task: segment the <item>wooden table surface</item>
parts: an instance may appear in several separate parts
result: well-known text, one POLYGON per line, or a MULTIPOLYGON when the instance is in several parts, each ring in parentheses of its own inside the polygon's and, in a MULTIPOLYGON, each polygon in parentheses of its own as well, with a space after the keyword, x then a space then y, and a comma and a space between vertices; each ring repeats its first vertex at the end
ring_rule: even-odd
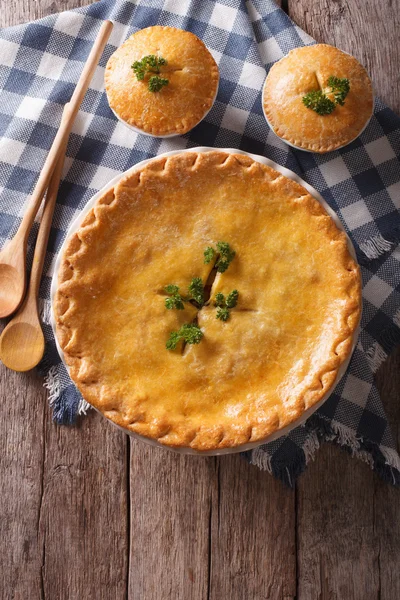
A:
MULTIPOLYGON (((56 427, 51 421, 46 392, 37 373, 15 374, 0 366, 0 554, 1 558, 0 595, 5 600, 159 600, 353 600, 398 600, 400 596, 400 492, 383 483, 369 467, 333 445, 325 444, 292 491, 237 456, 214 458, 185 457, 135 442, 93 413, 75 428, 56 427)), ((293 19, 319 41, 334 44, 356 56, 366 66, 382 99, 400 114, 400 0, 287 0, 281 3, 293 19)), ((87 3, 76 0, 1 0, 0 26, 12 25, 87 3)), ((400 402, 400 350, 378 371, 378 383, 395 435, 399 438, 400 402)))

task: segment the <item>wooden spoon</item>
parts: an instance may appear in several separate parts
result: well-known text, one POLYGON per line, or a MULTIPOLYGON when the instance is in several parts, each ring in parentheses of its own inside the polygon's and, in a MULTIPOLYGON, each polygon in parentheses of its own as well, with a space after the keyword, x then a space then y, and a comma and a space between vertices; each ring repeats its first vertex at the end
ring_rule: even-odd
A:
MULTIPOLYGON (((38 308, 38 294, 49 234, 63 166, 66 144, 65 144, 49 184, 35 248, 28 292, 22 305, 17 313, 4 329, 0 337, 0 358, 7 367, 16 371, 26 371, 35 367, 40 361, 44 354, 45 342, 39 319, 38 308)), ((64 109, 62 122, 66 120, 69 113, 69 105, 67 104, 64 109)))
POLYGON ((28 236, 60 154, 68 137, 75 118, 113 27, 113 22, 105 21, 102 25, 85 65, 73 94, 69 103, 70 108, 66 119, 61 123, 43 167, 26 211, 15 236, 0 253, 0 318, 9 316, 18 309, 23 299, 26 286, 26 267, 25 269, 28 236))

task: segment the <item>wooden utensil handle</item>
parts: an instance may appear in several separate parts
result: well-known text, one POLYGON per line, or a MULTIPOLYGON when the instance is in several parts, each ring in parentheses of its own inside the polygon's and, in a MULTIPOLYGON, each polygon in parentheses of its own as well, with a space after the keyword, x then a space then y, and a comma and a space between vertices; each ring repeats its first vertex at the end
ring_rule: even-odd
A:
MULTIPOLYGON (((68 139, 66 136, 64 145, 60 148, 60 154, 53 173, 51 177, 47 192, 38 234, 35 247, 28 294, 36 300, 38 293, 48 241, 50 231, 63 167, 68 139)), ((61 124, 62 125, 66 122, 69 114, 70 106, 68 102, 64 108, 61 124)))
POLYGON ((111 21, 105 21, 102 25, 84 67, 74 92, 69 103, 69 109, 65 119, 61 123, 43 167, 36 185, 29 205, 25 213, 16 236, 21 241, 25 244, 30 230, 53 172, 58 159, 71 130, 75 118, 104 48, 114 25, 111 21))

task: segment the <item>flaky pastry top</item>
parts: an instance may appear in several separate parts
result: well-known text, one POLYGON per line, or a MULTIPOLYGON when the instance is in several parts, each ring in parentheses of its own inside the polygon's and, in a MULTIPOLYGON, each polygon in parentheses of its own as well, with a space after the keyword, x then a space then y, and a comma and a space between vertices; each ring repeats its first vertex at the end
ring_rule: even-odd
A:
POLYGON ((161 26, 152 26, 138 31, 128 38, 112 55, 107 64, 105 75, 105 86, 110 107, 126 123, 153 135, 184 134, 195 126, 211 108, 218 88, 219 74, 218 68, 211 54, 201 40, 190 32, 171 27, 161 26), (169 83, 158 92, 151 92, 148 87, 148 80, 138 81, 131 65, 149 55, 154 55, 166 59, 168 64, 161 69, 161 77, 168 79, 169 83))
POLYGON ((275 133, 284 140, 300 148, 319 153, 323 153, 334 150, 348 143, 358 136, 372 115, 373 107, 373 93, 370 79, 365 69, 355 58, 333 46, 321 44, 294 49, 285 57, 273 65, 265 81, 263 92, 263 105, 266 116, 275 133), (350 89, 343 106, 337 105, 331 114, 321 115, 303 104, 302 98, 311 91, 325 90, 329 76, 349 79, 350 89))
POLYGON ((244 155, 213 151, 205 153, 189 152, 156 159, 127 176, 100 198, 66 246, 61 263, 58 288, 54 302, 58 338, 73 379, 84 398, 119 426, 170 446, 189 447, 200 451, 234 447, 261 440, 297 420, 333 387, 339 368, 349 355, 361 311, 359 268, 349 253, 346 238, 320 204, 301 185, 244 155), (185 289, 194 276, 206 283, 213 265, 204 265, 203 250, 223 239, 237 252, 226 273, 217 274, 211 289, 210 302, 200 310, 188 303, 183 310, 166 310, 164 285, 175 284, 185 289), (195 318, 205 335, 199 344, 168 352, 164 346, 170 332, 195 318), (214 296, 219 292, 226 294, 235 289, 239 291, 239 302, 226 323, 215 319, 214 296))

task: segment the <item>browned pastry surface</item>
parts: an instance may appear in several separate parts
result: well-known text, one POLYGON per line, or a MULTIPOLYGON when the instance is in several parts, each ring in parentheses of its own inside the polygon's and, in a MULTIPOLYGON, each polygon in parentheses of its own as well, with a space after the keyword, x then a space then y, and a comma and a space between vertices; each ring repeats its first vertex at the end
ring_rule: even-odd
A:
POLYGON ((317 201, 302 186, 246 156, 214 151, 207 153, 188 152, 157 159, 124 178, 97 202, 65 249, 59 274, 59 285, 54 304, 58 337, 73 379, 85 398, 119 426, 171 446, 208 450, 231 447, 260 440, 293 422, 323 397, 335 381, 339 367, 349 355, 361 308, 359 268, 348 252, 346 238, 317 201), (208 278, 213 264, 204 265, 203 250, 221 240, 228 242, 237 253, 227 271, 216 276, 211 291, 210 303, 199 310, 187 303, 185 310, 166 310, 163 286, 173 283, 186 290, 192 277, 208 278), (169 333, 196 316, 204 335, 200 343, 169 351, 165 347, 169 333), (213 301, 217 292, 228 293, 237 288, 240 298, 227 323, 216 320, 213 301))
POLYGON ((105 83, 107 95, 110 106, 123 121, 150 134, 157 135, 184 134, 197 124, 211 107, 218 87, 219 77, 218 68, 212 56, 202 41, 192 33, 171 27, 154 26, 138 31, 113 53, 107 64, 105 76, 105 83), (158 92, 149 92, 147 79, 139 82, 132 68, 133 63, 148 55, 155 55, 166 59, 168 63, 162 70, 160 76, 168 79, 169 83, 158 92))
POLYGON ((373 109, 373 95, 371 82, 364 68, 355 58, 330 45, 318 44, 312 46, 297 48, 289 52, 287 56, 273 65, 264 84, 263 97, 264 110, 275 133, 284 140, 298 147, 320 153, 334 150, 348 143, 358 136, 371 116, 373 109), (331 114, 321 115, 304 105, 302 99, 308 92, 325 88, 328 79, 331 75, 349 79, 350 89, 343 106, 337 105, 331 114))

